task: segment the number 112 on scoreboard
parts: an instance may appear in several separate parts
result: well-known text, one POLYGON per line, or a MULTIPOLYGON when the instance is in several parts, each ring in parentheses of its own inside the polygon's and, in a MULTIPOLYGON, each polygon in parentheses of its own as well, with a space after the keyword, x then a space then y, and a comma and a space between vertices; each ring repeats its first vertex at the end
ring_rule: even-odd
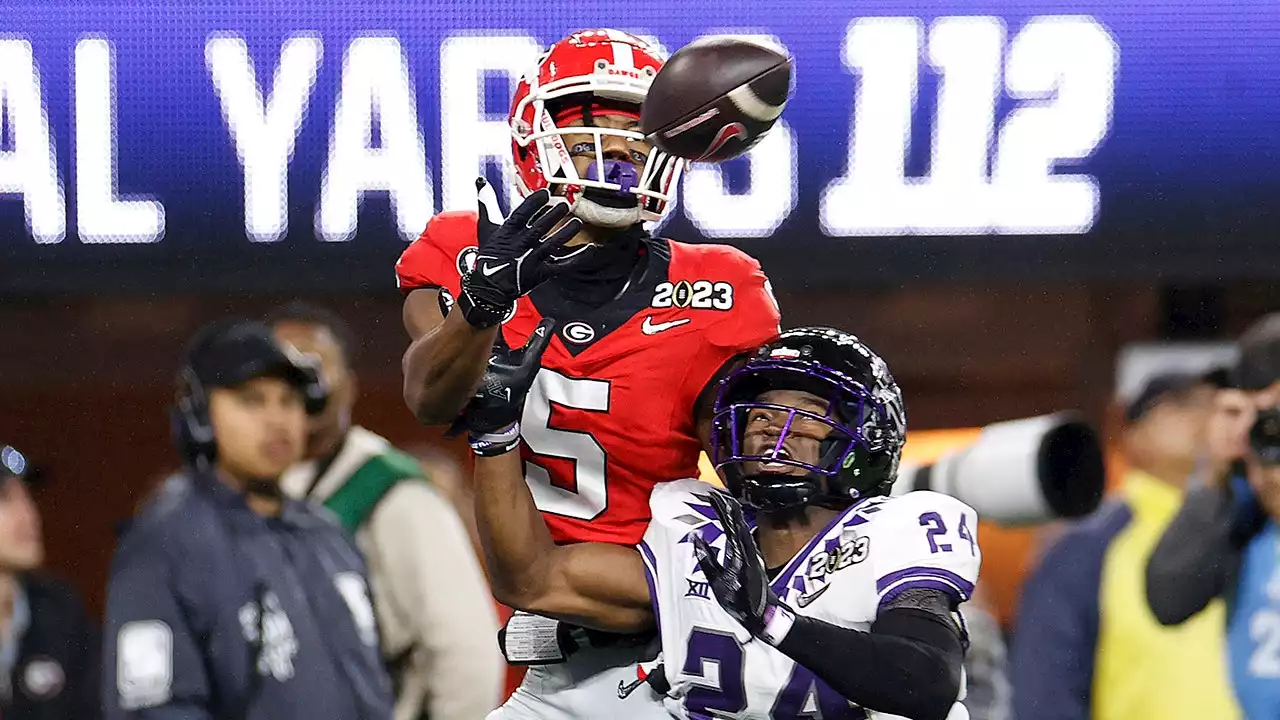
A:
POLYGON ((1007 44, 1005 22, 999 17, 945 17, 926 28, 917 17, 859 18, 848 26, 843 49, 843 63, 858 78, 845 173, 826 187, 821 199, 821 222, 827 236, 1087 233, 1098 216, 1100 191, 1091 175, 1057 171, 1060 164, 1070 166, 1091 155, 1110 130, 1119 49, 1107 29, 1089 16, 1043 16, 1030 19, 1007 44), (926 175, 907 178, 904 171, 911 138, 922 56, 940 78, 926 175), (995 107, 1003 91, 1014 107, 997 128, 995 107))

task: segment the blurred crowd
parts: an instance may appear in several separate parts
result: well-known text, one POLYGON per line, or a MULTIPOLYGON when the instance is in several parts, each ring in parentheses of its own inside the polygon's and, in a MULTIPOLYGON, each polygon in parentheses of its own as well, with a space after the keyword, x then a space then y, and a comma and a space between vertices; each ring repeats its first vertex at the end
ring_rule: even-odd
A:
MULTIPOLYGON (((352 361, 362 344, 340 317, 322 308, 294 303, 257 322, 222 323, 197 334, 182 362, 173 415, 175 439, 188 469, 163 479, 122 530, 112 570, 105 623, 88 617, 68 585, 44 573, 40 516, 29 489, 40 481, 17 446, 0 445, 0 718, 118 718, 149 707, 214 707, 216 715, 170 713, 154 717, 249 717, 249 707, 314 707, 314 717, 481 718, 502 701, 508 672, 497 644, 500 612, 485 582, 463 469, 447 456, 425 450, 409 453, 351 420, 360 392, 352 361), (290 686, 307 697, 260 697, 259 671, 303 680, 290 686), (297 636, 322 635, 327 657, 300 657, 297 636), (236 493, 209 479, 214 464, 239 480, 236 493), (267 516, 266 530, 249 530, 242 519, 267 516)), ((968 618, 968 709, 974 719, 1280 718, 1280 313, 1260 318, 1240 339, 1231 366, 1152 373, 1118 402, 1120 418, 1114 437, 1122 471, 1103 505, 1087 517, 1045 529, 1043 545, 1025 580, 1012 626, 1003 628, 985 607, 980 586, 968 618)))
POLYGON ((1276 552, 1280 502, 1280 313, 1257 320, 1238 340, 1234 364, 1195 373, 1155 373, 1125 405, 1119 441, 1125 472, 1112 496, 1100 509, 1053 540, 1022 587, 1020 608, 1012 634, 1010 671, 1015 718, 1247 718, 1254 720, 1280 717, 1280 562, 1276 552))

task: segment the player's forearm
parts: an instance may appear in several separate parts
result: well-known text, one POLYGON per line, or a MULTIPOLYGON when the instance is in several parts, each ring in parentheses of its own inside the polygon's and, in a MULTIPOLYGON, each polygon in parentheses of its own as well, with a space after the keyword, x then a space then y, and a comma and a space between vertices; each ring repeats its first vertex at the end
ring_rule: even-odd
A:
POLYGON ((868 709, 923 720, 945 720, 958 696, 963 653, 958 634, 937 616, 920 610, 896 609, 882 613, 870 632, 863 632, 800 616, 776 648, 811 671, 846 699, 868 709))
POLYGON ((428 425, 450 424, 461 411, 479 383, 492 350, 498 327, 479 330, 467 323, 457 310, 450 312, 439 325, 412 343, 403 357, 402 364, 404 379, 403 391, 405 403, 421 423, 428 425))
POLYGON ((539 602, 547 593, 550 582, 548 567, 558 549, 534 503, 524 479, 522 462, 518 450, 490 458, 477 457, 475 468, 475 511, 477 527, 485 557, 491 588, 496 599, 512 608, 540 613, 539 602))
POLYGON ((653 627, 652 600, 639 552, 635 548, 603 543, 584 542, 562 546, 555 544, 525 482, 519 453, 514 451, 494 458, 477 458, 475 490, 477 524, 494 597, 511 608, 602 631, 624 633, 638 632, 653 627))

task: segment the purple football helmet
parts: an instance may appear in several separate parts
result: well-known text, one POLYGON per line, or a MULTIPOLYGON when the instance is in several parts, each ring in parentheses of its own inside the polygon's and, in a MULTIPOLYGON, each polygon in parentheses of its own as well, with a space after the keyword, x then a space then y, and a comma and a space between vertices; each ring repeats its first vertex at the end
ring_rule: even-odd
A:
POLYGON ((723 474, 729 491, 746 506, 765 511, 777 511, 813 504, 840 509, 866 496, 887 494, 896 478, 906 431, 905 409, 902 396, 883 359, 849 333, 826 327, 806 327, 787 331, 759 349, 753 357, 721 381, 714 411, 712 434, 712 462, 723 474), (761 401, 761 394, 774 390, 802 390, 826 401, 826 413, 761 401), (748 448, 748 423, 763 420, 771 422, 764 447, 748 448), (786 444, 801 445, 804 434, 817 439, 817 462, 793 456, 786 444))

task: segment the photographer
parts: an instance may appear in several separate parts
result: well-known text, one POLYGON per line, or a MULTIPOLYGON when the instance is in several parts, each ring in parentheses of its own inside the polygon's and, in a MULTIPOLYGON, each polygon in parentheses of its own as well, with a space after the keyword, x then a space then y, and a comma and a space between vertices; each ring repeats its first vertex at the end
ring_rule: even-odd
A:
POLYGON ((1024 584, 1011 649, 1011 673, 1016 717, 1040 720, 1104 720, 1138 718, 1231 720, 1237 716, 1223 661, 1223 610, 1220 601, 1176 631, 1156 623, 1141 596, 1142 578, 1154 547, 1180 506, 1184 488, 1202 450, 1216 392, 1214 382, 1201 375, 1169 371, 1153 373, 1126 403, 1118 444, 1127 469, 1116 491, 1096 512, 1070 527, 1050 546, 1024 584))
POLYGON ((1182 508, 1164 533, 1146 568, 1147 600, 1156 618, 1164 625, 1181 624, 1217 597, 1226 598, 1228 653, 1232 683, 1245 718, 1280 718, 1280 593, 1280 533, 1277 529, 1280 518, 1280 313, 1274 313, 1255 323, 1239 340, 1240 357, 1229 388, 1219 391, 1208 434, 1210 455, 1204 485, 1189 492, 1182 508))
POLYGON ((191 342, 179 374, 177 402, 172 415, 177 444, 188 467, 167 481, 121 539, 111 566, 103 670, 106 717, 160 720, 312 720, 390 720, 394 696, 379 654, 378 631, 369 599, 364 563, 352 541, 328 512, 282 497, 278 483, 285 470, 303 457, 308 418, 324 408, 327 392, 314 369, 302 363, 297 352, 278 344, 263 323, 225 322, 206 327, 191 342))

